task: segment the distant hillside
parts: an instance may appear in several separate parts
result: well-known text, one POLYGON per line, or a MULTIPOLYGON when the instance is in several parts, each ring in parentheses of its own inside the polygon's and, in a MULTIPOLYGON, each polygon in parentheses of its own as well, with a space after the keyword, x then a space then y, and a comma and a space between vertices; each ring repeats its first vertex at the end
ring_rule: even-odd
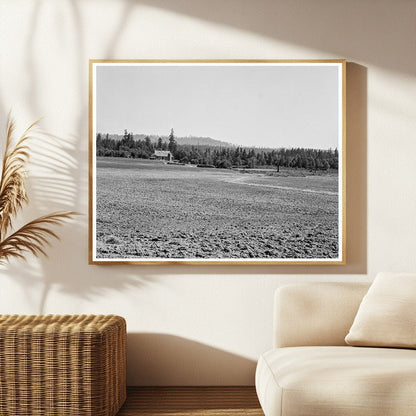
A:
MULTIPOLYGON (((208 137, 201 137, 193 136, 179 137, 175 137, 177 144, 182 145, 199 145, 204 146, 227 147, 236 147, 233 144, 208 137)), ((134 134, 133 136, 134 140, 144 140, 145 137, 149 137, 153 143, 157 142, 160 136, 164 142, 168 142, 168 136, 163 136, 140 134, 134 134)), ((122 139, 124 135, 109 134, 109 138, 113 139, 117 141, 122 139)), ((101 133, 104 138, 106 134, 101 133)))

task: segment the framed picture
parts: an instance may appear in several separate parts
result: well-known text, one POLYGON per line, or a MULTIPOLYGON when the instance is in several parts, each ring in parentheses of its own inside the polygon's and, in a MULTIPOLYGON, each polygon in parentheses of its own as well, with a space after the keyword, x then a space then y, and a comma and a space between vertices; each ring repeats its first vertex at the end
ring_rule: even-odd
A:
POLYGON ((131 263, 145 264, 345 264, 345 60, 200 60, 196 61, 136 60, 90 60, 89 151, 90 175, 89 258, 91 264, 131 263))

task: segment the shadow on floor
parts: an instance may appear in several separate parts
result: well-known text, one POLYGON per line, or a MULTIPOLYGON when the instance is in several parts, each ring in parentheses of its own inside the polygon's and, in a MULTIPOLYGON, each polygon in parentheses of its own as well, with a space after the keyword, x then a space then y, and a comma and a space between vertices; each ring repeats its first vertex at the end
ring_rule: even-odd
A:
POLYGON ((256 362, 247 358, 180 337, 172 335, 149 333, 129 333, 127 340, 127 379, 128 385, 143 386, 193 386, 200 385, 211 386, 254 385, 254 377, 256 362))

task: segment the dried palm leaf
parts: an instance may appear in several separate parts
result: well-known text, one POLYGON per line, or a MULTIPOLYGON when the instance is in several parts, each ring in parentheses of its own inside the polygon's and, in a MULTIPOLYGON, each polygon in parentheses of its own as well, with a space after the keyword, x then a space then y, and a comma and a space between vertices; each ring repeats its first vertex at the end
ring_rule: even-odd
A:
POLYGON ((29 252, 35 255, 42 254, 46 256, 45 247, 50 245, 49 239, 52 237, 60 240, 57 234, 49 228, 50 226, 62 224, 63 221, 77 215, 77 212, 58 212, 43 216, 31 221, 23 226, 18 230, 0 242, 0 264, 4 263, 9 260, 10 257, 24 258, 24 253, 29 252))
POLYGON ((25 166, 29 158, 29 149, 26 142, 31 136, 31 131, 38 121, 29 126, 13 147, 14 121, 9 117, 7 128, 7 134, 0 181, 0 264, 5 263, 11 257, 23 258, 26 251, 36 255, 42 254, 46 256, 45 247, 50 244, 48 239, 53 238, 59 239, 56 233, 49 228, 52 226, 59 225, 65 220, 79 214, 71 211, 61 212, 57 212, 43 216, 31 221, 5 238, 6 234, 12 227, 12 220, 23 206, 28 203, 28 199, 25 186, 25 181, 27 174, 25 166))
POLYGON ((12 219, 23 206, 23 204, 28 202, 28 199, 25 187, 25 181, 27 174, 25 169, 25 165, 29 158, 29 150, 25 142, 29 137, 30 132, 37 122, 33 123, 23 134, 14 147, 12 145, 14 129, 15 129, 14 122, 9 117, 7 129, 6 143, 2 166, 0 182, 0 238, 6 234, 8 230, 12 225, 12 219))

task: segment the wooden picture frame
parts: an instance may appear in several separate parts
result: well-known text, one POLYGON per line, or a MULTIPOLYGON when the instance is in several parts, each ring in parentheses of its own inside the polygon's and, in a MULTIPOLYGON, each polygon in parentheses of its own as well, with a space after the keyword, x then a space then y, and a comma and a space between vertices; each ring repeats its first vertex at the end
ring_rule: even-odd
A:
POLYGON ((346 60, 341 59, 328 60, 89 60, 89 264, 239 264, 267 265, 308 264, 346 264, 345 232, 346 180, 345 99, 346 60))

